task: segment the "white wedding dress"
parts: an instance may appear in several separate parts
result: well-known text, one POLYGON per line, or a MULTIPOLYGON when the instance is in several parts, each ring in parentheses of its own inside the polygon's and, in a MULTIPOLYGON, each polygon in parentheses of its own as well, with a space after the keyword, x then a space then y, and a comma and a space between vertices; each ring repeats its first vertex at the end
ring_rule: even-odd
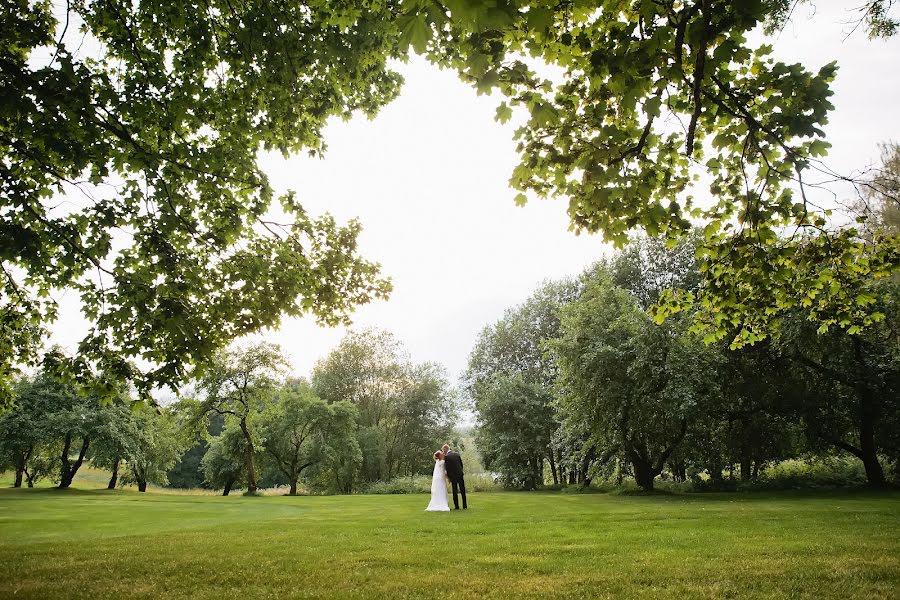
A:
POLYGON ((428 507, 424 510, 433 512, 450 510, 445 475, 444 460, 435 461, 435 463, 432 480, 431 491, 431 498, 428 507))

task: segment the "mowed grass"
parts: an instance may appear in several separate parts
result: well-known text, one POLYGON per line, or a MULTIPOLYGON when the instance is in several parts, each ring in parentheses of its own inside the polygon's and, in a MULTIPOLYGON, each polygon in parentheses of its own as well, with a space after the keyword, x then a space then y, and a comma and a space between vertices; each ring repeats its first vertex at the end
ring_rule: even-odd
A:
POLYGON ((852 493, 648 496, 541 493, 472 493, 468 512, 424 513, 427 496, 223 497, 96 490, 4 489, 0 491, 0 598, 426 598, 900 598, 900 494, 852 493))

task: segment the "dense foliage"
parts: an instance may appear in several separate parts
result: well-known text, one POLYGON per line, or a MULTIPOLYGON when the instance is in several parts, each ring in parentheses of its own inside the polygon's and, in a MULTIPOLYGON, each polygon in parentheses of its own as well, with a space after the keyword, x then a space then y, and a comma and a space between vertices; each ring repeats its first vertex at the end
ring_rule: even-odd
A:
MULTIPOLYGON (((159 385, 177 386, 202 370, 233 338, 277 324, 282 316, 311 313, 326 323, 346 321, 353 306, 387 295, 391 285, 357 253, 358 224, 308 215, 291 193, 277 199, 257 161, 258 150, 323 153, 322 128, 329 118, 361 112, 371 116, 399 94, 401 78, 387 66, 414 51, 455 70, 481 93, 500 91, 497 119, 505 123, 518 107, 528 116, 516 133, 521 161, 509 178, 521 204, 531 195, 566 197, 574 230, 600 233, 621 245, 635 227, 680 239, 698 218, 704 226, 699 256, 705 277, 697 289, 667 292, 653 311, 658 319, 697 304, 698 327, 739 347, 777 331, 782 313, 799 309, 821 327, 860 328, 882 319, 866 286, 897 269, 900 242, 894 233, 860 237, 858 229, 837 227, 807 193, 811 173, 839 177, 821 161, 829 145, 823 138, 837 64, 814 69, 773 60, 770 45, 750 43, 747 35, 758 26, 771 33, 784 26, 799 3, 782 0, 503 1, 361 0, 272 4, 266 0, 150 3, 79 0, 55 9, 50 1, 13 0, 6 5, 0 43, 0 267, 0 401, 8 402, 17 366, 37 360, 45 326, 56 319, 55 289, 76 290, 92 327, 73 358, 50 355, 57 369, 107 397, 122 379, 134 382, 142 395, 159 385), (705 192, 694 182, 700 171, 711 184, 705 192), (545 79, 546 64, 559 76, 545 79)), ((898 26, 889 0, 869 0, 856 8, 858 22, 874 37, 894 35, 898 26)))
POLYGON ((484 330, 471 354, 467 388, 480 424, 478 438, 488 468, 500 474, 508 484, 529 487, 566 481, 585 484, 596 478, 633 476, 640 488, 652 489, 658 476, 725 488, 724 477, 756 480, 768 465, 787 459, 845 452, 862 463, 869 484, 879 487, 886 485, 885 462, 895 465, 900 456, 897 432, 900 428, 900 349, 897 334, 900 288, 895 280, 881 280, 869 288, 884 319, 860 333, 832 329, 823 334, 800 310, 786 313, 779 337, 735 350, 723 342, 706 343, 692 331, 689 315, 679 315, 657 325, 648 311, 672 283, 689 288, 701 279, 690 243, 703 243, 696 237, 669 250, 663 239, 639 238, 621 253, 588 269, 576 283, 544 284, 533 297, 484 330), (534 327, 533 305, 555 286, 575 290, 574 295, 548 306, 542 320, 557 323, 553 328, 534 327), (541 365, 546 378, 525 382, 512 348, 534 348, 532 364, 541 365))
POLYGON ((452 437, 457 408, 455 392, 450 388, 442 368, 432 363, 415 364, 410 362, 400 344, 386 331, 367 330, 350 334, 325 358, 315 366, 312 377, 312 387, 320 397, 333 403, 347 400, 358 412, 357 442, 361 453, 361 465, 348 464, 336 474, 338 478, 334 483, 338 490, 348 492, 375 481, 385 481, 397 476, 417 474, 431 469, 430 462, 422 461, 452 437))
POLYGON ((394 25, 383 18, 388 2, 331 3, 207 2, 202 9, 192 2, 68 2, 60 15, 49 1, 15 0, 4 5, 0 43, 0 238, 2 325, 0 332, 0 383, 5 399, 14 366, 37 359, 42 329, 57 316, 52 291, 66 287, 79 293, 85 316, 94 324, 71 361, 55 357, 63 371, 86 379, 89 372, 108 381, 132 380, 143 394, 158 385, 179 385, 236 337, 278 324, 282 315, 310 313, 326 324, 346 321, 353 306, 387 295, 391 284, 378 276, 379 267, 357 254, 358 222, 340 225, 332 218, 309 216, 291 193, 277 199, 256 158, 259 150, 323 152, 321 130, 328 118, 362 112, 371 115, 398 93, 400 77, 386 67, 387 58, 397 55, 394 25), (271 208, 287 216, 272 218, 271 208))

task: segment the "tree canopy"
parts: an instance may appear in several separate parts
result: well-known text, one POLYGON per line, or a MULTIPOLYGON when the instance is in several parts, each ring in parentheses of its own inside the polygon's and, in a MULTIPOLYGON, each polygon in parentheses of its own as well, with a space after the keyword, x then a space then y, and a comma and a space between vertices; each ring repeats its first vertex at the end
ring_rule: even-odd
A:
POLYGON ((385 66, 388 58, 397 55, 393 23, 384 19, 389 2, 230 3, 213 0, 200 8, 193 2, 68 2, 60 21, 49 1, 16 0, 6 7, 0 42, 0 198, 0 254, 1 266, 0 384, 8 400, 10 374, 17 364, 36 360, 43 328, 57 317, 56 290, 75 289, 92 326, 72 361, 56 355, 65 373, 133 381, 143 393, 158 385, 178 385, 236 337, 276 325, 282 316, 310 313, 326 324, 346 322, 353 306, 386 296, 391 284, 379 276, 379 267, 357 254, 358 222, 340 225, 330 216, 309 216, 290 192, 276 200, 285 218, 267 216, 275 206, 274 190, 256 162, 259 150, 323 152, 321 130, 328 118, 360 112, 371 115, 399 92, 400 77, 385 66))
MULTIPOLYGON (((653 311, 657 320, 696 305, 697 327, 737 348, 775 332, 787 311, 800 310, 824 332, 835 326, 855 332, 882 319, 869 286, 898 269, 900 249, 897 232, 880 229, 870 236, 836 219, 810 195, 812 174, 842 179, 822 161, 830 145, 823 137, 837 65, 828 62, 814 69, 773 59, 771 45, 750 43, 750 31, 782 27, 798 3, 785 0, 568 0, 356 0, 274 4, 265 0, 149 3, 74 1, 58 14, 49 1, 12 0, 0 39, 0 198, 0 326, 0 396, 9 400, 11 376, 19 364, 36 361, 45 326, 58 316, 54 294, 63 288, 77 291, 91 326, 74 359, 51 353, 56 369, 110 396, 115 381, 132 381, 140 393, 197 376, 232 339, 278 324, 282 316, 311 313, 324 323, 346 322, 353 307, 387 295, 391 284, 357 252, 358 223, 308 215, 291 192, 278 198, 257 162, 259 150, 323 153, 322 128, 329 118, 375 113, 399 94, 401 79, 387 64, 417 51, 438 65, 453 68, 480 93, 501 92, 496 118, 503 123, 519 108, 528 118, 515 132, 520 160, 509 179, 521 204, 531 196, 566 198, 572 230, 599 234, 620 245, 636 227, 678 241, 700 222, 704 239, 698 250, 703 280, 695 290, 677 289, 663 296, 653 311), (545 78, 543 64, 559 73, 545 78), (710 183, 701 190, 699 173, 710 183)), ((870 36, 891 36, 898 27, 888 0, 867 0, 857 15, 870 36)))
MULTIPOLYGON (((703 226, 704 242, 698 250, 704 282, 696 291, 675 290, 662 297, 653 314, 659 319, 697 304, 697 326, 716 339, 728 337, 734 348, 757 341, 777 330, 783 312, 799 307, 824 330, 834 326, 857 330, 884 317, 871 307, 870 281, 893 273, 900 265, 900 242, 895 234, 862 239, 856 228, 842 226, 809 195, 811 173, 842 179, 822 162, 829 146, 822 130, 832 106, 829 99, 837 65, 829 62, 815 71, 773 59, 771 45, 749 43, 748 34, 758 26, 779 27, 795 4, 781 1, 650 0, 616 1, 431 2, 424 0, 404 4, 402 39, 437 63, 455 68, 482 93, 498 90, 507 98, 497 109, 497 120, 508 121, 514 107, 522 107, 529 118, 516 132, 520 161, 509 181, 524 204, 529 194, 567 198, 573 230, 602 234, 605 239, 624 246, 629 232, 639 227, 652 236, 665 233, 673 243, 687 234, 698 220, 703 226), (535 63, 558 67, 560 76, 545 78, 535 63), (707 191, 700 191, 697 176, 702 170, 711 180, 707 191)), ((888 13, 891 3, 867 2, 860 18, 873 35, 891 35, 897 23, 888 13)))

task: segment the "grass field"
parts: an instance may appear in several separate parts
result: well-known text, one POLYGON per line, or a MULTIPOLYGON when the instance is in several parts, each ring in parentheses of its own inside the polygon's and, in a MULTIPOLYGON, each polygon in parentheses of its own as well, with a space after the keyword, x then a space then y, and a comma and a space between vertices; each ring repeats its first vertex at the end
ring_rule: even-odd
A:
POLYGON ((437 514, 423 512, 426 496, 274 497, 223 497, 92 490, 45 490, 0 490, 0 598, 76 598, 118 597, 161 598, 284 598, 288 597, 399 598, 567 597, 616 598, 900 598, 900 494, 851 493, 651 496, 597 494, 473 493, 468 511, 437 514))

